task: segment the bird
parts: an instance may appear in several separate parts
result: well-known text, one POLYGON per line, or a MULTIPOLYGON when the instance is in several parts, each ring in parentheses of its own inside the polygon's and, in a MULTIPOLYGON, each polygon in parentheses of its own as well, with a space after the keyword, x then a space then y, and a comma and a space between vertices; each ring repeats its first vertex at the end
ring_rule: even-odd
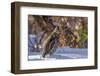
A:
POLYGON ((56 51, 58 39, 56 34, 54 34, 51 38, 46 46, 45 51, 44 50, 42 57, 43 55, 43 59, 44 58, 49 55, 49 56, 54 55, 52 54, 56 51))

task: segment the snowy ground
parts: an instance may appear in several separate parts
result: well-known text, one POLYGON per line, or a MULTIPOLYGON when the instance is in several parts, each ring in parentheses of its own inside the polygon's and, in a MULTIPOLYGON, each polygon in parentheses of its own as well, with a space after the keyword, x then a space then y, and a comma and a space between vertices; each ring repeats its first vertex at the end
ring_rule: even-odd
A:
MULTIPOLYGON (((52 59, 74 59, 87 58, 88 56, 88 52, 87 48, 81 48, 83 49, 79 48, 70 48, 67 47, 63 48, 58 48, 54 54, 48 58, 46 58, 51 60, 52 59)), ((36 60, 45 60, 43 59, 42 59, 40 53, 30 52, 29 53, 28 59, 29 61, 36 60)))

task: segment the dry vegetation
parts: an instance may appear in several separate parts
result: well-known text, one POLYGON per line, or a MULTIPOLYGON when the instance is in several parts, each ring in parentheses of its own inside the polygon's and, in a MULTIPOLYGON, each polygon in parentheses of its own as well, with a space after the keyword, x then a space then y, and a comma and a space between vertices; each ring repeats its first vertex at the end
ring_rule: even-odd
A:
POLYGON ((28 33, 30 34, 32 34, 36 35, 38 39, 37 40, 37 45, 41 45, 41 48, 42 46, 44 52, 43 53, 44 58, 47 53, 53 54, 52 53, 55 51, 53 49, 55 48, 68 46, 72 48, 87 48, 88 36, 88 18, 86 17, 70 17, 66 16, 68 17, 62 16, 45 16, 33 15, 29 15, 28 18, 28 33), (50 50, 53 50, 53 51, 50 52, 50 50))

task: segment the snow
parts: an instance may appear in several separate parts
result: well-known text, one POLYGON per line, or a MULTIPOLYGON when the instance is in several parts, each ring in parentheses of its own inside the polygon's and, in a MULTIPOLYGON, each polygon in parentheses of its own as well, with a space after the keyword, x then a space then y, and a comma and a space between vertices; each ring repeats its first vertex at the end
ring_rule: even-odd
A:
POLYGON ((74 59, 87 58, 88 56, 88 52, 87 48, 73 48, 65 47, 63 48, 57 48, 55 53, 52 55, 48 57, 44 58, 42 58, 41 54, 38 52, 29 52, 28 59, 29 61, 34 60, 43 60, 47 59, 45 60, 49 59, 47 60, 56 59, 74 59))

